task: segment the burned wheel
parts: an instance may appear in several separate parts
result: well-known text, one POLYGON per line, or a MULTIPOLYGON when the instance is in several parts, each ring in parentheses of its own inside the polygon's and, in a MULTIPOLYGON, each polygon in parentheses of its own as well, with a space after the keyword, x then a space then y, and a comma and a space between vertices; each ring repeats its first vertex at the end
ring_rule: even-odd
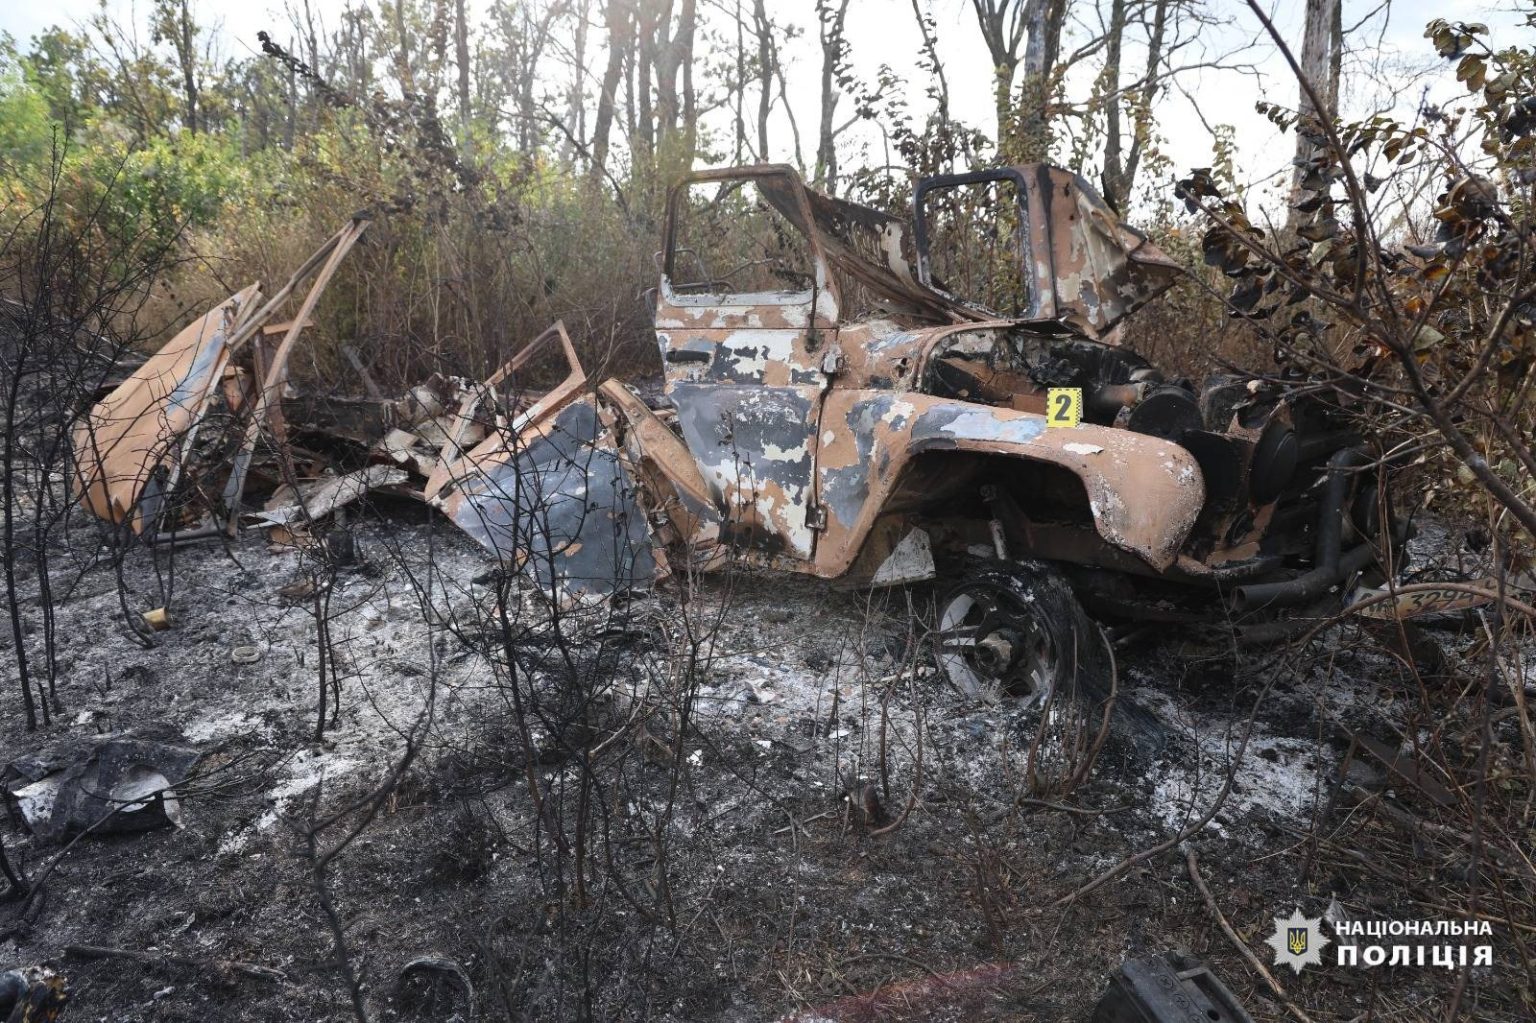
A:
POLYGON ((1108 734, 1112 663, 1105 637, 1080 606, 1064 580, 1049 565, 1029 562, 1008 564, 988 563, 972 571, 939 602, 936 658, 952 683, 966 694, 983 697, 1000 694, 1019 698, 1015 708, 1024 712, 1010 716, 1018 732, 1016 765, 1030 792, 1041 797, 1063 797, 1089 776, 1108 734))
POLYGON ((1081 608, 1061 576, 1047 565, 1032 562, 1009 565, 991 564, 972 571, 940 600, 936 637, 938 662, 953 685, 972 696, 994 691, 1024 700, 1029 705, 1045 705, 1054 693, 1071 700, 1082 694, 1107 691, 1109 670, 1103 635, 1081 608))

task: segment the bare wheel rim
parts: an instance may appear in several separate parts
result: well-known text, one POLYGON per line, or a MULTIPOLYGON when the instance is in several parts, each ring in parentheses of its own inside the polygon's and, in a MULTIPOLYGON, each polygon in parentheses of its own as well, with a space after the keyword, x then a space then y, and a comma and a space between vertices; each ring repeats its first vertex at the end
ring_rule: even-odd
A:
POLYGON ((974 696, 995 688, 1033 705, 1044 703, 1059 683, 1063 667, 1060 654, 1037 605, 988 583, 966 586, 954 594, 941 613, 938 631, 938 661, 953 685, 974 696))

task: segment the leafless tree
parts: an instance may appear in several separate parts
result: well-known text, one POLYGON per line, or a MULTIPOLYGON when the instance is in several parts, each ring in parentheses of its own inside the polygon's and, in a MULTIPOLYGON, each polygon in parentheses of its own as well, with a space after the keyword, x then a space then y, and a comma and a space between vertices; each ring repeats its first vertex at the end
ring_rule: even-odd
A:
POLYGON ((1046 158, 1050 144, 1050 121, 1048 112, 1069 0, 971 0, 994 67, 994 94, 998 124, 998 146, 1010 159, 1026 162, 1046 158), (1016 93, 1013 84, 1021 69, 1023 75, 1016 93))
POLYGON ((632 53, 635 29, 633 8, 629 0, 607 0, 604 9, 607 32, 607 62, 601 81, 594 118, 591 149, 592 157, 592 171, 594 178, 600 178, 606 170, 609 156, 610 140, 619 85, 625 74, 626 62, 632 53))
POLYGON ((1121 60, 1127 21, 1128 0, 1111 0, 1111 13, 1105 60, 1105 143, 1103 160, 1102 191, 1107 201, 1119 211, 1126 208, 1153 126, 1152 107, 1160 88, 1159 72, 1164 60, 1164 49, 1172 0, 1152 0, 1144 72, 1138 84, 1127 91, 1121 88, 1121 60), (1122 126, 1122 109, 1129 104, 1130 136, 1128 144, 1122 126))
POLYGON ((820 84, 820 109, 815 179, 818 186, 829 192, 835 192, 838 172, 837 140, 839 133, 854 122, 851 118, 840 127, 836 123, 837 108, 849 80, 848 58, 849 47, 845 32, 845 26, 849 0, 817 0, 816 9, 822 58, 820 84))

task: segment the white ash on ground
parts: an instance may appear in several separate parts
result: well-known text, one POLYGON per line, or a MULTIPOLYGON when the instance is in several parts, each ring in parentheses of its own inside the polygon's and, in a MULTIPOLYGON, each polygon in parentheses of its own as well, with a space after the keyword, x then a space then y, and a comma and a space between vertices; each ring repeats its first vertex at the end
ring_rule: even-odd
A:
MULTIPOLYGON (((1064 947, 1030 931, 1027 903, 1055 897, 1201 816, 1224 784, 1256 696, 1275 671, 1285 672, 1263 703, 1227 802, 1201 836, 1244 864, 1324 810, 1344 751, 1337 728, 1392 724, 1412 696, 1394 687, 1389 659, 1325 638, 1303 665, 1230 657, 1176 638, 1119 652, 1123 693, 1155 716, 1165 736, 1158 754, 1109 749, 1068 815, 1026 806, 1028 750, 1040 714, 1009 700, 977 701, 958 693, 934 667, 923 628, 924 590, 849 594, 810 580, 740 574, 567 619, 570 661, 539 624, 543 602, 514 585, 517 658, 526 688, 557 711, 575 679, 590 701, 575 714, 534 714, 519 732, 494 639, 496 581, 478 549, 451 530, 385 521, 358 528, 363 565, 340 570, 329 596, 340 713, 316 739, 319 680, 313 599, 282 596, 305 572, 302 557, 249 536, 228 550, 214 544, 176 550, 170 601, 162 593, 172 560, 135 551, 123 565, 130 613, 169 603, 172 625, 146 650, 129 634, 109 565, 58 581, 62 713, 48 732, 7 732, 12 747, 33 751, 63 736, 159 724, 244 783, 184 799, 182 828, 77 846, 61 870, 75 893, 15 945, 14 955, 46 959, 66 944, 159 945, 179 955, 242 958, 316 976, 289 1012, 274 992, 246 990, 211 1014, 196 983, 156 1000, 163 977, 96 976, 91 1009, 116 1019, 321 1018, 341 1006, 296 836, 306 819, 372 788, 392 767, 431 696, 433 724, 419 762, 374 829, 364 833, 337 871, 338 893, 379 1011, 391 1013, 389 965, 431 951, 456 956, 488 988, 498 974, 495 947, 536 949, 541 973, 516 981, 534 1002, 571 960, 551 902, 550 824, 529 806, 530 776, 547 798, 573 805, 599 770, 608 849, 586 882, 606 892, 569 939, 600 951, 609 976, 644 984, 661 1019, 765 1019, 817 1001, 807 984, 826 957, 873 955, 863 985, 894 974, 901 957, 960 965, 998 956, 992 929, 1021 957, 1048 948, 1061 990, 1028 1012, 1065 1019, 1096 998, 1106 971, 1133 947, 1210 933, 1203 914, 1170 917, 1158 881, 1117 886, 1105 909, 1127 926, 1064 947), (678 933, 658 945, 638 907, 674 903, 678 933), (697 689, 686 686, 690 635, 697 639, 697 689), (666 849, 667 885, 657 888, 658 848, 666 849), (684 713, 692 724, 680 747, 673 728, 684 713)), ((1274 902, 1305 898, 1278 864, 1248 913, 1257 922, 1274 902)), ((50 852, 10 833, 11 848, 33 865, 50 852)), ((1222 884, 1249 884, 1243 869, 1227 867, 1222 884)))

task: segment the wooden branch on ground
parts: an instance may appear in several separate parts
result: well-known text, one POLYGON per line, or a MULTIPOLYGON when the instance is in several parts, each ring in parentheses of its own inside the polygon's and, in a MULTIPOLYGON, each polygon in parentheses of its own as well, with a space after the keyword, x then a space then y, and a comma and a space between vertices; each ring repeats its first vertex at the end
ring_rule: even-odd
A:
POLYGON ((1235 931, 1220 910, 1211 892, 1199 870, 1198 856, 1193 846, 1186 848, 1186 860, 1190 876, 1200 893, 1208 910, 1237 950, 1262 978, 1284 1007, 1303 1023, 1313 1023, 1310 1017, 1290 999, 1282 986, 1235 931))
POLYGON ((288 978, 284 973, 276 969, 239 961, 215 959, 194 959, 153 952, 86 945, 66 945, 63 950, 64 956, 87 960, 122 960, 134 962, 146 966, 171 966, 203 968, 240 973, 253 978, 284 983, 288 978))

